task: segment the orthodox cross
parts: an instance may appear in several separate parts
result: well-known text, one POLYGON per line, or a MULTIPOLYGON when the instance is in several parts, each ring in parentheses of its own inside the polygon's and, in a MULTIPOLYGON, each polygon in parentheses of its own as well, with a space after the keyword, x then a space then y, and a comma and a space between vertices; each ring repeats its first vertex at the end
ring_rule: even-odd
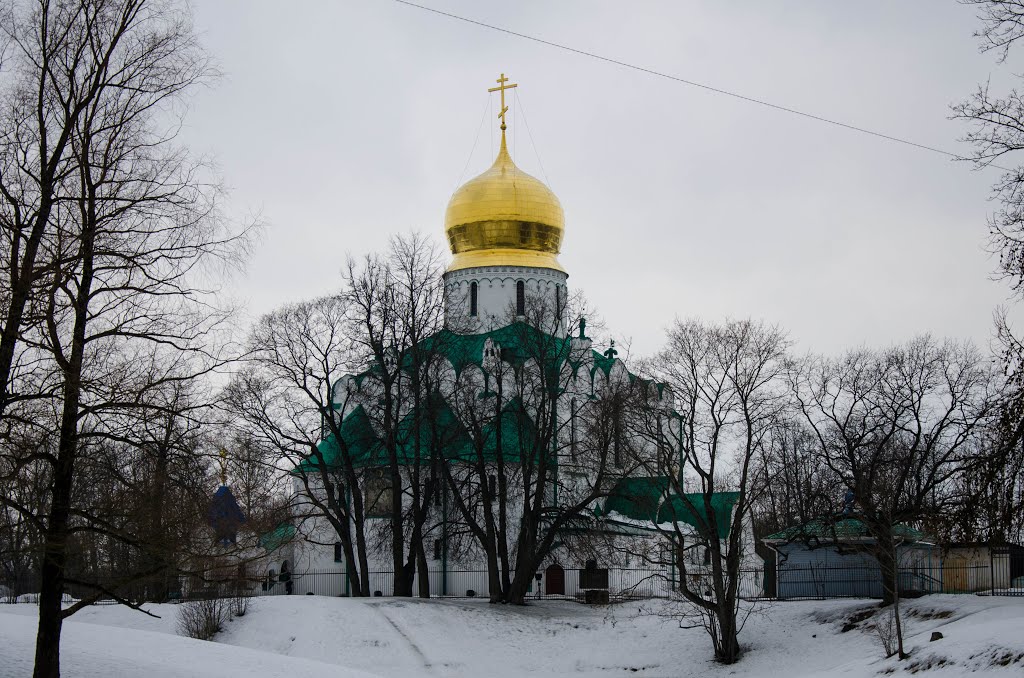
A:
POLYGON ((505 116, 508 108, 505 104, 505 90, 517 87, 517 84, 505 84, 510 80, 502 73, 499 79, 496 80, 499 86, 493 88, 489 88, 488 92, 500 91, 501 101, 501 110, 498 115, 502 122, 500 128, 502 131, 506 130, 505 116))

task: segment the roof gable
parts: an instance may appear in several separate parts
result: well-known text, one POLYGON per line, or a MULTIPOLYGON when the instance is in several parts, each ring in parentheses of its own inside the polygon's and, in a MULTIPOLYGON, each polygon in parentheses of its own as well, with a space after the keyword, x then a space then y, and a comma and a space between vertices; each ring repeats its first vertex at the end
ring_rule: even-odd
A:
MULTIPOLYGON (((617 513, 634 520, 649 522, 653 525, 679 522, 687 524, 699 530, 710 522, 705 504, 705 495, 701 493, 690 493, 679 495, 672 492, 670 480, 667 476, 625 478, 620 479, 612 490, 604 505, 604 514, 617 513)), ((717 535, 721 540, 728 536, 734 507, 739 497, 739 492, 712 493, 710 503, 717 535)))

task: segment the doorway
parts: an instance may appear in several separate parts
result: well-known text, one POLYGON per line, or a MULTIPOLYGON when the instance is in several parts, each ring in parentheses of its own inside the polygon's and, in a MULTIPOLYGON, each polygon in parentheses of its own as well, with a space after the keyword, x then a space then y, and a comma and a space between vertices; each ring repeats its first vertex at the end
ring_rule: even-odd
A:
POLYGON ((565 595, 565 578, 564 569, 557 563, 549 566, 545 571, 545 595, 565 595))

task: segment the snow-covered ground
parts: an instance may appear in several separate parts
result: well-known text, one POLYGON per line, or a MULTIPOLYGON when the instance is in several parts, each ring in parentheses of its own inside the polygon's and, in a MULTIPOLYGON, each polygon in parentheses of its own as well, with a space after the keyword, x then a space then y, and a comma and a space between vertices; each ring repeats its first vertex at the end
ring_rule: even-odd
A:
MULTIPOLYGON (((877 605, 870 601, 803 601, 766 604, 750 618, 740 639, 747 651, 740 663, 726 668, 711 661, 710 643, 701 629, 679 629, 677 622, 642 612, 637 603, 595 608, 568 602, 544 601, 522 608, 489 605, 485 601, 362 599, 293 596, 256 599, 248 614, 229 623, 216 642, 197 641, 175 636, 176 605, 149 605, 157 619, 115 605, 85 609, 64 624, 62 674, 68 678, 111 676, 846 676, 852 678, 915 672, 943 678, 962 675, 1024 676, 1024 598, 934 595, 905 603, 909 660, 884 659, 876 636, 870 628, 877 605), (936 642, 928 642, 933 630, 945 636, 936 642)), ((35 631, 35 606, 0 605, 0 676, 30 676, 35 631)), ((655 603, 643 612, 666 612, 665 603, 655 603)))

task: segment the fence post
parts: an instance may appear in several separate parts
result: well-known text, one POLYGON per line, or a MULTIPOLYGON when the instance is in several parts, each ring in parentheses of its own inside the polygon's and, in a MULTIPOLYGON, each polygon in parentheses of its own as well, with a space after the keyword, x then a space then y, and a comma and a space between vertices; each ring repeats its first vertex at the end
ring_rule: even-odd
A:
POLYGON ((990 554, 990 595, 994 596, 996 589, 995 583, 995 579, 994 556, 995 552, 990 546, 989 550, 990 554))

